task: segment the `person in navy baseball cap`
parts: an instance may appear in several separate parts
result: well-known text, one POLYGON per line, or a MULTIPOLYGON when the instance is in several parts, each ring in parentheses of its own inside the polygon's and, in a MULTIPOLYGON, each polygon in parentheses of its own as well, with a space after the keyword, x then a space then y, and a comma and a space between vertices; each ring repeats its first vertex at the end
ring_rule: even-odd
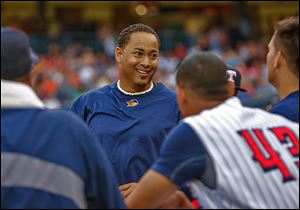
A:
POLYGON ((80 117, 67 110, 49 110, 34 90, 34 77, 31 70, 38 61, 30 46, 28 36, 22 31, 10 28, 1 28, 1 209, 26 209, 30 208, 39 209, 85 209, 89 208, 96 209, 126 209, 113 170, 106 153, 80 117), (60 149, 57 149, 58 144, 60 149))
POLYGON ((23 76, 30 72, 33 67, 38 63, 38 57, 33 51, 30 46, 29 37, 25 33, 20 30, 8 27, 1 27, 1 79, 9 80, 13 80, 23 76))
POLYGON ((234 84, 231 89, 232 89, 232 95, 236 96, 237 95, 239 91, 246 92, 248 90, 241 88, 241 73, 237 70, 231 67, 229 67, 226 69, 226 73, 228 77, 229 85, 234 84))

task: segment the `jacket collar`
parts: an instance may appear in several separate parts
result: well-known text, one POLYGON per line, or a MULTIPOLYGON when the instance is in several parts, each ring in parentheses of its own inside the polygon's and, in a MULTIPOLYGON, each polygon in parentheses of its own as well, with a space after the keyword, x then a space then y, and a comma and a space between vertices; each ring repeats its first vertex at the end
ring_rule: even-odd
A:
POLYGON ((1 78, 1 109, 4 108, 39 108, 43 109, 46 108, 44 104, 43 103, 34 92, 32 88, 27 85, 26 84, 12 81, 2 80, 1 78))

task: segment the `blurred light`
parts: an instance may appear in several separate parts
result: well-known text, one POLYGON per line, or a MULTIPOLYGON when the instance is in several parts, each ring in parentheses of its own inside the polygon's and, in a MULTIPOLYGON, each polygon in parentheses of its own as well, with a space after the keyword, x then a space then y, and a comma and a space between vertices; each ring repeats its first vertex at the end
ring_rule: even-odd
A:
POLYGON ((147 12, 147 8, 143 5, 138 5, 135 9, 136 13, 141 16, 145 15, 147 12))

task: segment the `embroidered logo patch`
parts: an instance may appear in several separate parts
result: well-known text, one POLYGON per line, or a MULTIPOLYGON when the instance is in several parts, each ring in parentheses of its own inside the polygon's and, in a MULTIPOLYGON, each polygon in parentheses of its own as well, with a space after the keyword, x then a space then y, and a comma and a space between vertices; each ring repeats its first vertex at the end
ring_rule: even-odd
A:
POLYGON ((127 103, 127 107, 133 107, 138 105, 138 100, 136 99, 132 99, 132 100, 125 102, 127 103))

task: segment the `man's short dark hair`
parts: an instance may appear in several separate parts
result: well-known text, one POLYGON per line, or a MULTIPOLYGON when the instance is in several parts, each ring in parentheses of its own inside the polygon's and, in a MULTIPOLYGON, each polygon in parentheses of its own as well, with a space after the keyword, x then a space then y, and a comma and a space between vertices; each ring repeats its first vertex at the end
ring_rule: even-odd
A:
POLYGON ((286 18, 278 22, 275 26, 274 41, 274 45, 276 49, 277 50, 282 52, 285 57, 287 61, 287 64, 294 74, 299 78, 299 16, 295 17, 296 16, 292 17, 286 18))
POLYGON ((121 31, 121 32, 118 39, 118 47, 122 48, 122 49, 126 47, 126 46, 130 40, 131 35, 132 33, 141 32, 151 33, 151 34, 155 35, 160 47, 160 40, 156 32, 150 27, 146 25, 139 23, 131 25, 130 25, 121 31))
POLYGON ((182 85, 195 93, 200 97, 203 97, 211 99, 224 99, 229 96, 227 85, 227 79, 226 70, 227 66, 217 56, 212 53, 206 52, 196 52, 187 56, 178 67, 176 78, 177 85, 182 85))

